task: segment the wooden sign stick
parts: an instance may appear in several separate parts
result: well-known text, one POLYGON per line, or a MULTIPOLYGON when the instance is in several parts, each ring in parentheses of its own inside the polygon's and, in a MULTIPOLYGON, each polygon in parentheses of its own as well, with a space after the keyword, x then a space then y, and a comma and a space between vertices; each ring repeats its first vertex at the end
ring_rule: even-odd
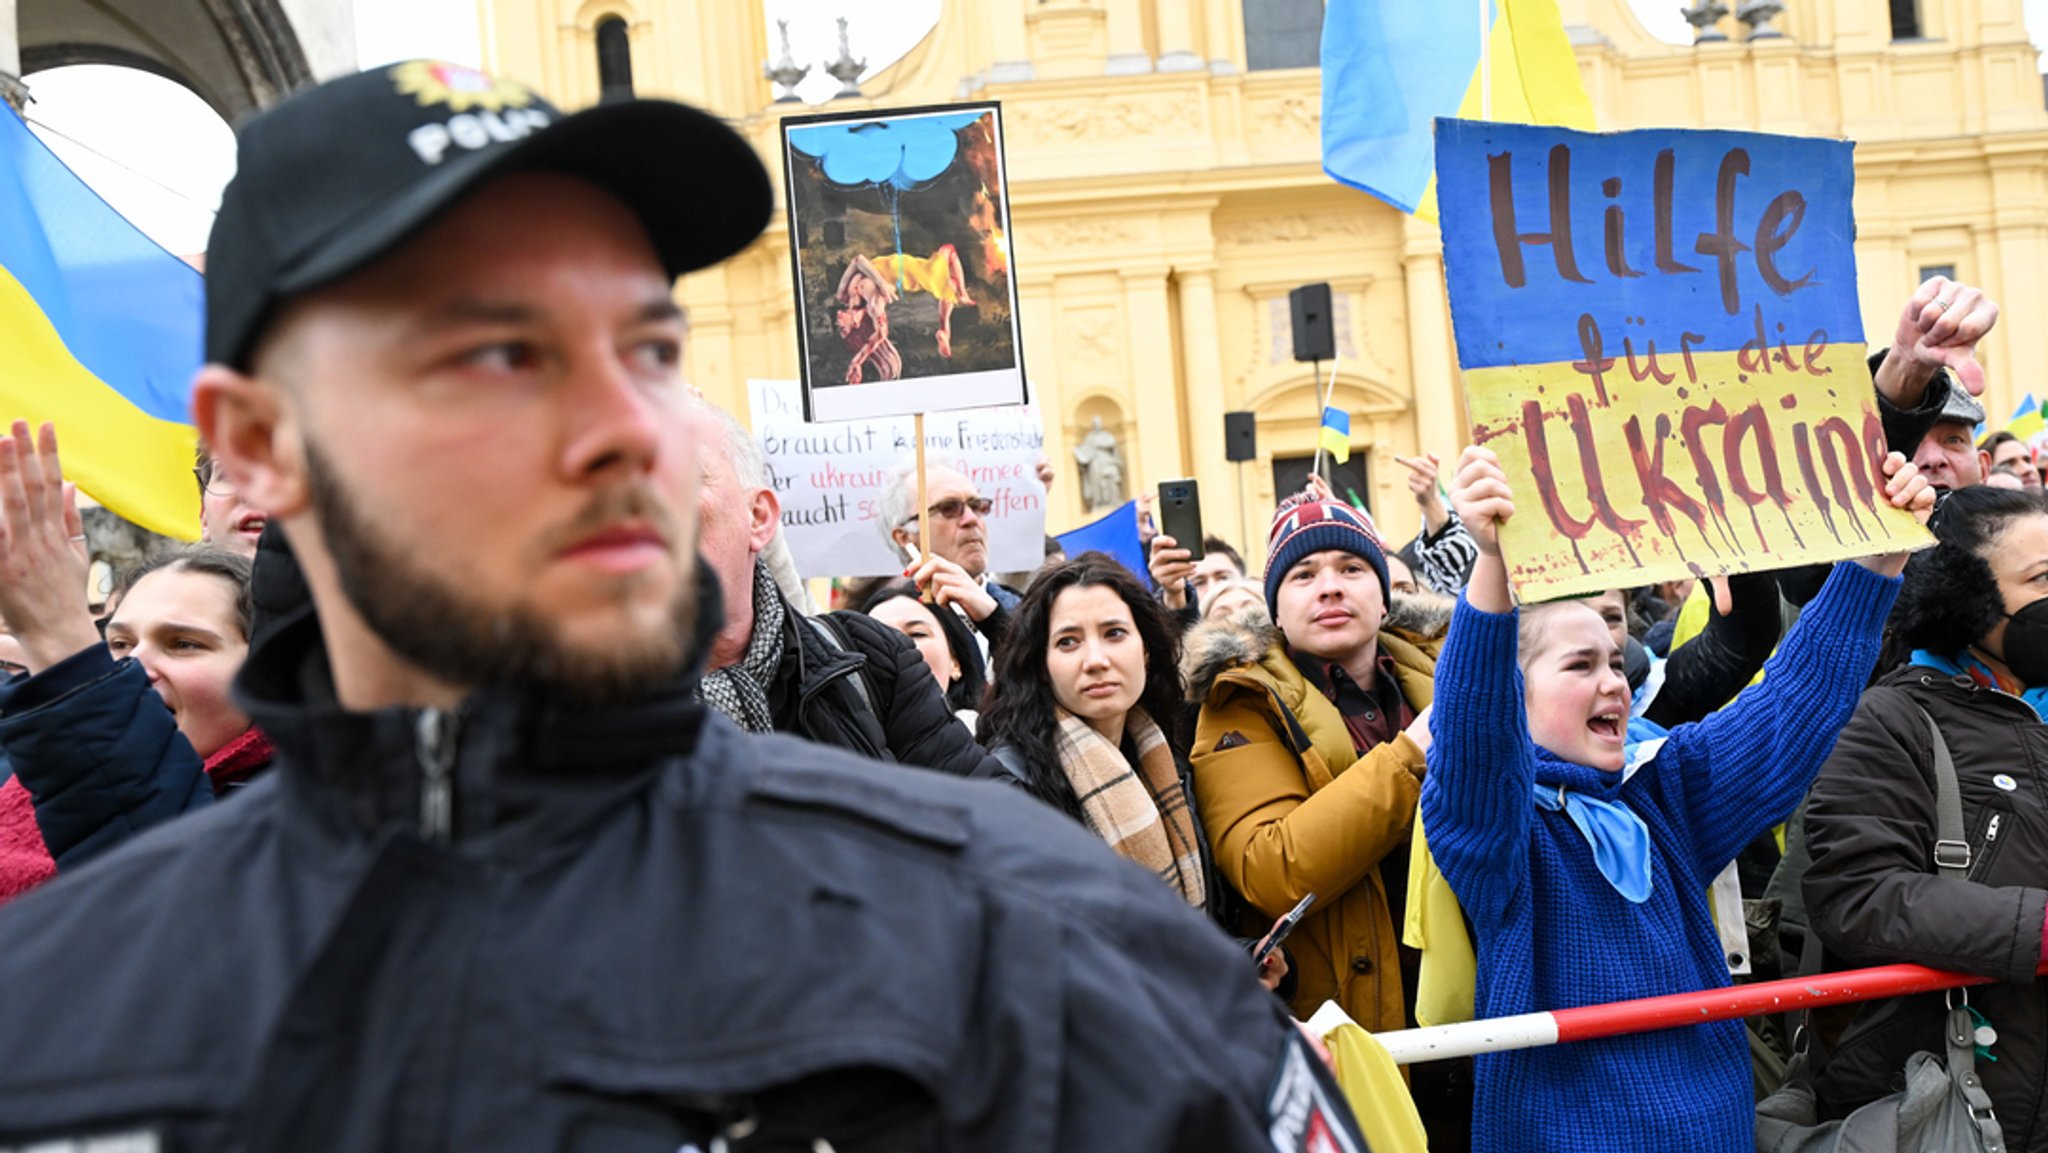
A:
MULTIPOLYGON (((931 548, 931 531, 928 498, 927 494, 925 414, 921 411, 914 415, 915 458, 916 464, 916 507, 918 511, 919 537, 919 564, 929 557, 931 548)), ((928 583, 921 593, 922 602, 929 604, 936 602, 928 583)))

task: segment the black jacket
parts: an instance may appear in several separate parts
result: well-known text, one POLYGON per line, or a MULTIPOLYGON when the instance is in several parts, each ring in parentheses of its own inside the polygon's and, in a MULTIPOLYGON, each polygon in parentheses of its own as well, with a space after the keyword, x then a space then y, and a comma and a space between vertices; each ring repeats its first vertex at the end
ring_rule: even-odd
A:
POLYGON ((1307 1124, 1350 1124, 1279 1004, 1255 984, 1241 953, 1161 885, 1046 809, 1002 789, 873 766, 780 736, 749 738, 690 701, 687 684, 619 708, 567 709, 532 694, 486 689, 457 713, 340 710, 312 621, 283 626, 243 670, 245 705, 279 748, 279 767, 237 801, 159 828, 0 910, 0 1148, 53 1138, 156 1133, 159 1148, 183 1150, 675 1150, 728 1132, 732 1149, 922 1150, 1256 1150, 1304 1148, 1307 1124))
MULTIPOLYGON (((1977 1062, 2011 1150, 2048 1150, 2048 1119, 2041 1114, 2048 1089, 2048 994, 2033 976, 2041 955, 2048 880, 2048 728, 2023 701, 1926 668, 1910 666, 1890 672, 1865 694, 1810 793, 1803 826, 1813 860, 1803 882, 1808 910, 1834 968, 1907 962, 1997 977, 2001 983, 1970 990, 1970 1002, 1996 1029, 1995 1062, 1977 1062), (1916 704, 1933 716, 1954 759, 1971 857, 1968 880, 1948 880, 1934 873, 1934 775, 1931 737, 1916 704)), ((1938 1050, 1944 1022, 1942 993, 1865 1004, 1823 1067, 1818 1087, 1837 1113, 1890 1091, 1913 1050, 1938 1050)))
POLYGON ((972 732, 956 718, 919 652, 903 634, 863 614, 843 611, 808 619, 791 608, 786 612, 784 657, 770 695, 779 730, 875 759, 937 770, 959 776, 985 775, 994 769, 994 759, 974 741, 972 732))

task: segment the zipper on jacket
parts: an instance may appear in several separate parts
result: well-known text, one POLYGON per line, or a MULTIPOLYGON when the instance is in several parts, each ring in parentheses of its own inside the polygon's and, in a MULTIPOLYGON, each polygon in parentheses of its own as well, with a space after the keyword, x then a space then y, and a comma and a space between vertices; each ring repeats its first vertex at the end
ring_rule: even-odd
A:
POLYGON ((453 774, 459 741, 459 716, 454 712, 437 708, 426 708, 420 712, 417 723, 417 753, 423 773, 420 815, 422 836, 430 842, 445 843, 452 839, 453 774))

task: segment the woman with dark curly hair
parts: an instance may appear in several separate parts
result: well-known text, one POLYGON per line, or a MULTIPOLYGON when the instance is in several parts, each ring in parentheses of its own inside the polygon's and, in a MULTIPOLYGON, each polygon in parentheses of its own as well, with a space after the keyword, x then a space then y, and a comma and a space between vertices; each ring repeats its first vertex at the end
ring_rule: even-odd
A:
MULTIPOLYGON (((2048 1150, 2041 1086, 2048 1080, 2048 996, 2034 974, 2048 956, 2048 692, 2048 502, 2040 491, 1971 487, 1951 493, 1931 523, 1939 544, 1910 561, 1891 621, 1894 647, 1908 656, 1866 691, 1810 793, 1803 826, 1812 861, 1803 881, 1808 913, 1835 967, 1912 962, 2001 979, 1969 992, 1969 1005, 1991 1025, 1990 1060, 1977 1065, 2011 1150, 2048 1150), (1937 873, 1935 727, 1953 762, 1961 798, 1965 846, 1942 845, 1941 863, 1965 867, 1963 879, 1937 873)), ((1939 1050, 1945 1017, 1943 994, 1864 1004, 1821 1070, 1817 1084, 1829 1113, 1836 1116, 1889 1092, 1914 1050, 1939 1050)))
POLYGON ((1198 909, 1208 906, 1206 846, 1189 801, 1186 723, 1181 700, 1178 633, 1155 600, 1123 566, 1101 553, 1088 553, 1040 572, 1015 610, 1006 635, 994 654, 991 680, 997 687, 980 719, 978 737, 1001 765, 1001 778, 1078 819, 1119 853, 1154 871, 1198 909))

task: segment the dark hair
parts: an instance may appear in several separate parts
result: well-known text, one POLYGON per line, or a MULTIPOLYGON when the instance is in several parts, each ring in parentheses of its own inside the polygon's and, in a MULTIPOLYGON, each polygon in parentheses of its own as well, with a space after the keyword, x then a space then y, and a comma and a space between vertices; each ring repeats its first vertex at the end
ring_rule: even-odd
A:
POLYGON ((2008 430, 2000 430, 1987 435, 1982 442, 1977 446, 1980 451, 1995 455, 1997 449, 2006 443, 2015 442, 2020 442, 2020 438, 2008 430))
MULTIPOLYGON (((961 673, 950 686, 942 686, 949 707, 955 710, 978 708, 985 694, 987 679, 981 654, 967 624, 958 613, 943 606, 926 606, 937 623, 951 655, 960 667, 961 673)), ((867 591, 856 605, 856 611, 871 615, 874 608, 890 600, 901 599, 922 602, 916 585, 910 581, 887 580, 867 591)))
POLYGON ((1944 497, 1930 526, 1939 544, 1912 556, 1905 569, 1903 585, 1889 621, 1896 658, 1918 648, 1949 656, 1972 644, 1995 626, 2004 614, 2004 602, 1987 559, 1998 536, 2019 518, 2048 514, 2048 495, 2042 491, 1973 486, 1953 491, 1944 497))
POLYGON ((230 584, 237 623, 245 640, 251 636, 253 612, 251 589, 252 562, 239 554, 213 547, 198 546, 168 551, 123 571, 116 582, 110 600, 122 599, 145 577, 161 571, 187 572, 214 577, 230 584))
POLYGON ((1204 535, 1203 546, 1206 554, 1220 554, 1229 558, 1241 575, 1249 576, 1242 556, 1234 547, 1220 537, 1213 535, 1204 535))
POLYGON ((1188 750, 1179 670, 1180 636, 1158 601, 1128 570, 1105 554, 1092 551, 1043 570, 1011 613, 1012 619, 992 658, 992 687, 976 733, 985 748, 1008 742, 1021 753, 1027 787, 1038 798, 1079 818, 1079 804, 1059 764, 1054 749, 1056 703, 1047 666, 1052 608, 1058 596, 1071 588, 1107 587, 1115 592, 1128 608, 1145 653, 1146 684, 1136 704, 1152 718, 1177 754, 1188 750))

